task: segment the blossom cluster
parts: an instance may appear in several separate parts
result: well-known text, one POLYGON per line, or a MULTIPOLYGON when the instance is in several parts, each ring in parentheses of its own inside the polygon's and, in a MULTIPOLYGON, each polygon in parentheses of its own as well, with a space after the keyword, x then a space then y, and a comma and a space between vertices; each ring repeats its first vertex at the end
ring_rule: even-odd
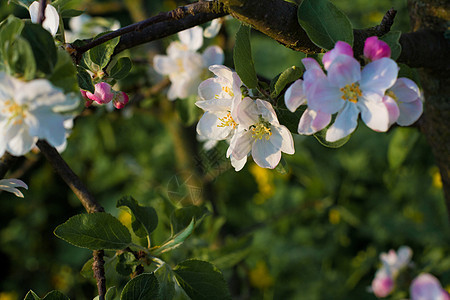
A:
POLYGON ((120 91, 116 91, 112 89, 111 85, 105 82, 100 82, 95 85, 95 89, 94 94, 88 91, 80 90, 83 97, 86 100, 85 105, 87 108, 95 102, 101 105, 110 103, 112 101, 115 108, 122 109, 129 101, 128 95, 124 92, 120 91))
POLYGON ((360 113, 364 123, 374 131, 386 132, 393 123, 403 126, 412 125, 422 115, 422 98, 418 87, 413 81, 407 78, 398 78, 398 66, 390 57, 391 50, 387 44, 376 37, 370 37, 365 41, 364 54, 365 58, 369 63, 362 68, 360 64, 353 56, 353 51, 350 45, 344 42, 338 41, 333 49, 324 55, 322 61, 326 74, 317 61, 311 58, 306 58, 302 60, 306 70, 302 78, 292 84, 285 93, 285 101, 287 108, 293 112, 301 105, 307 105, 307 109, 301 117, 298 128, 298 133, 308 135, 313 134, 329 126, 326 135, 326 141, 333 142, 344 138, 356 130, 358 117, 360 113), (337 113, 334 123, 330 126, 332 115, 337 113))
POLYGON ((230 145, 227 151, 227 155, 236 171, 241 170, 247 161, 247 157, 251 155, 256 164, 264 168, 275 168, 281 160, 281 152, 293 154, 295 150, 292 136, 289 130, 278 122, 277 116, 271 104, 267 101, 259 99, 253 99, 248 96, 244 97, 241 91, 243 84, 237 73, 222 65, 214 65, 209 68, 216 76, 202 82, 198 88, 199 100, 195 104, 205 111, 197 126, 197 133, 207 140, 228 140, 230 145))
POLYGON ((178 33, 179 41, 174 41, 167 47, 167 55, 155 55, 153 62, 155 71, 162 75, 167 75, 171 81, 171 85, 168 92, 168 99, 173 100, 180 98, 186 98, 197 93, 197 88, 202 79, 207 73, 207 68, 212 65, 218 64, 222 64, 224 60, 223 50, 217 46, 210 46, 206 48, 202 54, 196 52, 203 46, 203 29, 197 26, 190 29, 182 31, 178 33))
MULTIPOLYGON (((377 271, 372 282, 371 291, 379 298, 383 298, 388 296, 394 291, 396 281, 400 273, 406 269, 411 265, 412 250, 406 246, 401 246, 396 253, 396 251, 392 249, 387 253, 381 253, 380 258, 382 265, 377 271)), ((421 273, 411 282, 410 289, 411 300, 450 300, 450 296, 442 287, 437 279, 433 275, 426 273, 421 273)))

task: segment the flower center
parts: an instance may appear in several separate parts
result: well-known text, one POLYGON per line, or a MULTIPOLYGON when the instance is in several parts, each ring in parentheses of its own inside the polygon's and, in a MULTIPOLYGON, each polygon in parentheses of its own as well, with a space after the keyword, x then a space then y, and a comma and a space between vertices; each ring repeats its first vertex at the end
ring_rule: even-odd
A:
POLYGON ((398 98, 394 92, 389 90, 386 92, 386 95, 393 99, 397 102, 398 102, 398 98))
POLYGON ((269 140, 272 134, 270 126, 270 123, 266 121, 260 116, 260 122, 254 125, 250 126, 250 130, 252 131, 252 137, 256 139, 260 139, 260 140, 264 138, 267 140, 269 140))
POLYGON ((11 99, 8 100, 4 102, 5 106, 2 111, 4 113, 8 115, 9 115, 8 122, 12 121, 14 125, 18 125, 23 123, 23 119, 25 118, 26 114, 26 107, 18 104, 16 103, 11 99))
POLYGON ((234 96, 234 94, 231 88, 227 86, 222 86, 222 90, 232 97, 234 96))
POLYGON ((362 94, 361 89, 360 91, 359 84, 357 83, 352 83, 351 85, 347 85, 339 90, 344 94, 340 97, 344 100, 351 101, 349 102, 357 103, 358 99, 362 94))
POLYGON ((184 64, 183 63, 183 59, 181 58, 177 58, 176 61, 176 63, 179 69, 180 74, 181 73, 185 72, 184 64))
POLYGON ((228 112, 226 116, 222 118, 218 118, 222 123, 216 126, 219 127, 223 127, 232 126, 234 130, 237 126, 237 124, 232 117, 230 112, 228 112))

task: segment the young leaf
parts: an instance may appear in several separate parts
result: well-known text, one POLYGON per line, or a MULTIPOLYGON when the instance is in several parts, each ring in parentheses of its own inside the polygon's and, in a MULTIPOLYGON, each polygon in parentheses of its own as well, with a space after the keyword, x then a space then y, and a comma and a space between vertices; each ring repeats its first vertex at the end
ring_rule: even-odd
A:
POLYGON ((170 300, 174 299, 175 291, 175 283, 173 279, 174 274, 170 266, 165 263, 155 271, 155 274, 158 280, 159 284, 159 300, 170 300))
POLYGON ((26 295, 24 299, 25 300, 41 300, 41 298, 35 293, 31 290, 26 294, 26 295))
POLYGON ((208 209, 203 206, 196 206, 192 205, 185 207, 181 208, 174 211, 170 217, 172 230, 172 234, 179 232, 188 226, 194 218, 195 223, 198 223, 205 215, 209 213, 208 209))
POLYGON ((324 146, 331 148, 337 148, 341 147, 346 144, 349 140, 352 134, 349 135, 337 141, 333 142, 326 141, 326 133, 329 127, 328 125, 327 127, 320 131, 314 134, 314 136, 319 142, 321 144, 324 146))
POLYGON ((55 229, 54 234, 58 237, 78 247, 94 250, 106 249, 113 250, 120 250, 125 248, 131 244, 131 235, 127 228, 117 219, 108 213, 98 212, 99 213, 83 214, 74 216, 64 223, 60 225, 55 229))
POLYGON ((299 23, 313 43, 320 47, 328 50, 332 49, 337 41, 344 41, 353 46, 353 32, 351 23, 347 16, 338 9, 332 3, 327 0, 301 0, 298 9, 298 14, 297 14, 299 23))
POLYGON ((380 39, 387 43, 390 46, 391 50, 391 57, 394 61, 395 60, 400 56, 402 49, 400 44, 399 41, 401 35, 401 31, 391 31, 381 37, 380 39))
POLYGON ((195 225, 194 219, 192 219, 189 225, 182 231, 177 234, 160 246, 154 247, 152 254, 156 256, 174 249, 181 245, 192 233, 195 225))
POLYGON ((157 299, 159 292, 159 286, 158 281, 156 277, 153 273, 144 273, 137 276, 128 282, 125 286, 121 294, 120 300, 140 300, 157 299))
MULTIPOLYGON (((99 45, 89 50, 89 54, 90 58, 95 64, 99 65, 101 69, 102 69, 107 66, 113 53, 115 48, 119 42, 120 38, 121 37, 117 37, 113 39, 99 45)), ((96 36, 95 38, 97 38, 109 32, 105 32, 96 36)))
POLYGON ((129 196, 126 196, 117 201, 116 207, 128 207, 131 213, 132 217, 132 228, 136 235, 142 238, 146 237, 148 235, 156 229, 158 222, 158 217, 156 212, 154 208, 146 206, 140 206, 137 201, 133 198, 129 196))
POLYGON ((92 93, 96 92, 95 91, 95 88, 92 81, 91 77, 87 71, 83 68, 79 66, 77 66, 77 78, 78 84, 80 88, 81 89, 89 91, 92 93))
POLYGON ((60 292, 55 290, 50 292, 47 294, 46 294, 44 298, 41 298, 35 293, 31 290, 26 294, 24 300, 69 300, 69 298, 60 292))
POLYGON ((257 77, 251 52, 250 35, 251 28, 248 26, 241 23, 240 27, 236 35, 236 41, 233 54, 234 63, 236 71, 239 76, 244 84, 249 88, 256 88, 258 83, 257 77))
MULTIPOLYGON (((108 289, 105 295, 105 300, 113 300, 117 299, 118 295, 117 288, 115 286, 108 288, 108 289)), ((92 300, 99 300, 99 296, 97 296, 92 300)))
POLYGON ((272 80, 270 86, 271 93, 271 97, 274 98, 278 96, 288 84, 298 79, 302 76, 304 68, 296 66, 292 66, 281 73, 272 80))
POLYGON ((17 37, 12 45, 8 50, 7 56, 10 64, 11 69, 18 74, 23 74, 23 78, 26 80, 31 80, 35 78, 36 68, 36 62, 33 53, 32 49, 28 41, 22 37, 17 37))
POLYGON ((130 71, 132 67, 132 63, 130 58, 128 57, 120 57, 114 65, 109 72, 109 76, 115 79, 121 79, 127 76, 130 71))
POLYGON ((413 148, 420 135, 418 131, 412 128, 404 128, 400 127, 395 129, 394 134, 391 139, 389 144, 388 151, 388 159, 389 165, 391 169, 396 169, 401 166, 407 157, 409 153, 413 148))
POLYGON ((207 262, 193 259, 194 260, 187 260, 181 263, 174 268, 174 272, 178 283, 181 287, 191 299, 201 300, 202 299, 208 300, 225 299, 231 299, 227 284, 223 277, 222 273, 213 265, 207 262))
POLYGON ((294 133, 298 133, 298 127, 299 121, 302 115, 306 108, 306 106, 301 106, 293 113, 287 109, 284 103, 284 101, 281 102, 278 107, 274 107, 277 114, 280 123, 288 128, 290 132, 294 133))
POLYGON ((57 54, 54 40, 50 33, 46 30, 40 25, 31 23, 26 23, 22 31, 21 35, 30 43, 34 56, 36 63, 37 69, 41 71, 46 74, 52 73, 54 67, 57 61, 57 54))
POLYGON ((76 17, 81 15, 85 12, 84 10, 66 9, 61 11, 61 18, 69 18, 76 17))
POLYGON ((65 93, 74 92, 79 92, 79 88, 77 82, 77 71, 74 65, 70 56, 65 50, 59 49, 57 53, 57 62, 51 75, 48 79, 52 82, 52 84, 63 89, 65 93))
POLYGON ((134 256, 133 254, 128 252, 125 252, 118 255, 117 254, 118 260, 115 269, 119 274, 124 276, 128 276, 133 272, 135 271, 137 265, 141 264, 140 263, 134 256))

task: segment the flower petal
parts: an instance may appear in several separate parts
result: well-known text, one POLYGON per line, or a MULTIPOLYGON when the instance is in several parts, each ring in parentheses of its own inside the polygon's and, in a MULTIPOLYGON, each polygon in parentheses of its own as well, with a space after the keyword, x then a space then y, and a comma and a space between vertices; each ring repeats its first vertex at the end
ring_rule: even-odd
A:
POLYGON ((275 147, 279 143, 275 144, 273 142, 273 138, 278 135, 280 136, 281 140, 281 145, 280 150, 285 153, 290 154, 294 154, 295 152, 294 143, 292 135, 288 128, 282 125, 278 125, 280 126, 273 126, 271 127, 272 131, 272 135, 269 140, 274 144, 275 147))
POLYGON ((189 50, 195 51, 202 47, 203 43, 203 29, 199 26, 195 26, 195 27, 179 32, 178 35, 179 38, 182 43, 188 46, 189 50))
POLYGON ((440 283, 437 278, 430 274, 426 273, 422 273, 413 280, 410 287, 411 300, 449 300, 450 296, 442 287, 440 283))
POLYGON ((379 59, 385 57, 389 58, 391 54, 391 50, 389 46, 385 41, 379 40, 377 36, 373 36, 366 39, 364 47, 364 56, 368 58, 372 61, 378 60, 379 59))
POLYGON ((199 121, 197 125, 197 133, 202 136, 203 136, 210 140, 223 140, 229 137, 233 127, 229 126, 219 126, 223 123, 218 119, 226 117, 227 113, 217 113, 205 112, 199 121))
POLYGON ((153 66, 156 72, 163 75, 168 75, 172 73, 177 72, 179 68, 176 63, 173 59, 165 55, 155 55, 153 61, 153 66))
POLYGON ((396 122, 400 114, 400 111, 398 106, 394 99, 388 96, 384 96, 386 97, 383 97, 383 102, 386 107, 388 111, 389 117, 389 126, 390 126, 396 122))
POLYGON ((324 128, 330 123, 331 119, 331 114, 327 114, 323 112, 314 110, 310 108, 307 108, 300 119, 298 127, 298 134, 309 135, 316 133, 324 128))
POLYGON ((200 83, 198 87, 198 93, 200 98, 204 100, 206 100, 217 99, 222 93, 222 87, 227 83, 225 82, 219 78, 209 78, 200 83))
POLYGON ((346 101, 341 99, 342 93, 339 89, 335 87, 330 85, 326 77, 323 79, 318 79, 315 84, 311 85, 307 91, 308 102, 308 106, 315 110, 319 111, 319 110, 325 113, 332 114, 340 110, 344 105, 346 101))
POLYGON ((361 69, 360 64, 357 60, 350 56, 346 55, 341 55, 333 59, 333 63, 328 67, 328 77, 330 84, 336 87, 341 88, 349 84, 359 81, 361 78, 361 69))
POLYGON ((242 130, 244 131, 238 132, 236 133, 237 137, 234 137, 234 141, 230 145, 231 149, 231 154, 235 159, 240 160, 247 156, 250 152, 252 148, 252 144, 253 144, 255 140, 252 136, 252 133, 249 131, 242 130))
POLYGON ((204 62, 206 67, 213 65, 218 65, 223 64, 224 60, 224 53, 222 49, 218 46, 211 46, 206 48, 202 55, 204 62))
POLYGON ((333 49, 324 54, 322 61, 323 64, 325 69, 327 70, 337 57, 344 55, 348 56, 353 57, 353 50, 351 46, 347 43, 342 41, 338 41, 333 49))
POLYGON ((286 106, 291 112, 295 112, 296 109, 301 105, 306 104, 306 94, 304 93, 303 86, 303 80, 299 79, 300 80, 297 80, 291 85, 289 87, 286 91, 284 97, 286 106))
POLYGON ((268 139, 262 138, 263 139, 258 139, 253 143, 252 148, 252 155, 253 159, 260 167, 274 169, 278 164, 281 158, 281 150, 277 149, 268 139))
POLYGON ((390 118, 387 106, 383 102, 365 101, 360 101, 356 104, 361 112, 361 117, 365 124, 374 131, 383 132, 388 131, 390 118))
POLYGON ((398 102, 413 102, 420 98, 421 94, 419 89, 415 82, 407 78, 398 78, 395 84, 388 90, 393 92, 397 98, 398 102))
POLYGON ((212 38, 216 36, 220 30, 220 29, 222 25, 222 20, 219 18, 212 20, 210 24, 207 28, 205 28, 203 35, 207 38, 212 38))
POLYGON ((368 93, 373 93, 378 94, 382 97, 387 89, 394 85, 396 81, 398 72, 398 67, 396 63, 392 59, 388 58, 382 58, 367 64, 361 72, 361 77, 360 86, 362 91, 368 93))
POLYGON ((231 107, 232 100, 230 99, 211 99, 213 100, 208 100, 198 101, 194 104, 198 107, 204 110, 204 111, 221 112, 225 112, 230 111, 231 107))
POLYGON ((421 115, 423 111, 423 106, 422 102, 419 97, 416 101, 407 103, 405 102, 399 102, 398 104, 400 112, 399 118, 397 119, 397 123, 401 126, 407 126, 411 125, 418 120, 421 115))
POLYGON ((347 136, 352 133, 355 129, 357 125, 357 121, 359 112, 355 104, 348 102, 338 114, 335 121, 331 127, 327 131, 326 136, 326 140, 330 142, 334 142, 339 140, 347 136))

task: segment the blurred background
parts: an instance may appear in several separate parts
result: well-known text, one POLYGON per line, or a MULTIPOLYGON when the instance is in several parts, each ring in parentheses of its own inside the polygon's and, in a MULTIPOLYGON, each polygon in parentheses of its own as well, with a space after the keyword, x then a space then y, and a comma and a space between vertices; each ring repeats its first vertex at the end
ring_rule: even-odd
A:
MULTIPOLYGON (((170 103, 164 96, 168 83, 152 69, 152 57, 164 51, 175 36, 127 50, 134 63, 131 74, 118 83, 120 89, 130 94, 132 102, 123 110, 110 111, 104 107, 90 108, 77 118, 63 157, 86 184, 106 211, 118 217, 126 226, 130 226, 130 215, 116 208, 116 201, 125 195, 132 195, 142 205, 153 206, 158 212, 159 224, 152 236, 153 244, 160 244, 170 236, 170 214, 177 208, 193 205, 204 206, 210 211, 184 245, 162 257, 173 266, 190 257, 212 262, 224 273, 234 299, 376 299, 367 290, 379 265, 379 254, 406 244, 412 248, 415 267, 411 277, 422 271, 430 272, 439 278, 444 287, 450 289, 450 228, 446 212, 439 173, 424 136, 413 128, 396 128, 385 134, 373 132, 361 124, 347 144, 338 149, 325 148, 315 138, 294 135, 296 155, 283 155, 287 164, 285 173, 260 168, 251 161, 237 174, 224 156, 228 145, 223 141, 207 152, 196 138, 195 125, 202 112, 194 107, 195 97, 170 103)), ((91 256, 91 251, 75 247, 53 236, 53 230, 72 216, 85 211, 80 203, 41 155, 36 151, 19 160, 7 176, 24 180, 30 186, 23 199, 8 193, 0 193, 0 300, 22 299, 30 288, 42 297, 51 290, 58 289, 73 299, 92 299, 96 294, 95 283, 79 274, 83 266, 91 256)), ((130 24, 187 3, 187 1, 102 0, 73 0, 70 5, 94 18, 95 25, 106 29, 130 24)), ((398 9, 394 30, 409 31, 406 1, 339 0, 332 2, 348 14, 355 28, 376 26, 390 7, 398 9)), ((258 32, 252 32, 252 50, 258 75, 270 79, 292 65, 300 65, 303 54, 287 49, 258 32)), ((217 43, 225 50, 226 66, 233 67, 232 52, 238 22, 227 18, 218 36, 205 41, 204 47, 217 43)), ((0 0, 0 21, 11 13, 24 18, 28 17, 26 10, 0 0)), ((129 278, 116 274, 111 266, 106 285, 122 287, 129 278)), ((77 31, 79 38, 89 38, 94 24, 77 31)), ((407 293, 398 290, 393 299, 408 298, 407 293)), ((66 28, 75 31, 65 19, 66 28)), ((136 242, 145 242, 134 236, 136 242)), ((407 286, 398 286, 406 292, 407 286)))

